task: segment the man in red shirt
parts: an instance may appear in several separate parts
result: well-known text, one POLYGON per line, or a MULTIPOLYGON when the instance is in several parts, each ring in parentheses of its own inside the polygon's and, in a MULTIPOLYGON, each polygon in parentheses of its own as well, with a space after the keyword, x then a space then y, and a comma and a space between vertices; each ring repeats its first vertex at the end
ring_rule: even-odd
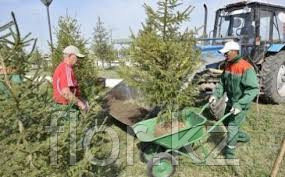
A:
POLYGON ((86 111, 88 108, 87 104, 82 100, 80 98, 80 92, 78 83, 74 74, 73 67, 79 58, 81 58, 86 57, 82 54, 81 54, 78 48, 74 46, 71 45, 66 47, 63 51, 64 56, 63 57, 63 61, 59 64, 55 70, 53 77, 53 100, 59 105, 64 105, 73 104, 77 105, 80 109, 86 111))

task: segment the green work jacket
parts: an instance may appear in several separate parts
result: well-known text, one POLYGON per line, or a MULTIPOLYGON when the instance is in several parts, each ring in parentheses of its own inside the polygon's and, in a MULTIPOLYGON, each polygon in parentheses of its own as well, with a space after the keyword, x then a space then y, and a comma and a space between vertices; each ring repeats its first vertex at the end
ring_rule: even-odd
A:
POLYGON ((257 95, 259 93, 259 89, 258 80, 254 69, 250 63, 243 59, 240 56, 235 58, 230 62, 226 62, 225 69, 220 79, 220 82, 215 89, 213 95, 217 98, 221 98, 226 91, 228 99, 228 106, 232 106, 241 110, 247 110, 253 100, 257 95))

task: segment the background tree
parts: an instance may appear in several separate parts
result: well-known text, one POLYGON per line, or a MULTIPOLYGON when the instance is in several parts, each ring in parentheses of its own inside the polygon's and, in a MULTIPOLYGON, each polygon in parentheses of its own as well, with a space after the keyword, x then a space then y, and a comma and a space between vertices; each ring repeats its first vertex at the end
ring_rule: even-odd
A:
POLYGON ((93 97, 98 91, 96 87, 94 87, 96 84, 97 74, 96 69, 93 64, 91 59, 89 58, 88 51, 86 46, 87 42, 82 35, 80 30, 80 26, 77 20, 67 15, 66 17, 60 17, 58 21, 58 25, 56 31, 56 35, 57 41, 54 52, 52 56, 52 72, 62 60, 63 56, 63 50, 66 46, 71 45, 78 47, 81 52, 87 57, 78 60, 77 66, 75 67, 75 71, 82 93, 83 97, 93 97))
POLYGON ((109 44, 108 47, 108 51, 106 61, 109 65, 110 68, 112 63, 113 62, 118 59, 118 50, 115 49, 113 45, 114 44, 109 44))
POLYGON ((136 37, 134 34, 132 37, 132 42, 129 50, 130 56, 128 61, 131 65, 123 65, 121 71, 122 77, 126 79, 129 84, 136 87, 143 92, 148 102, 160 106, 162 110, 159 116, 159 122, 169 122, 172 116, 163 116, 166 112, 170 113, 181 110, 184 107, 193 104, 193 101, 196 91, 192 85, 185 84, 188 80, 189 76, 195 71, 199 63, 199 52, 195 47, 196 42, 191 31, 187 29, 183 31, 182 26, 183 22, 188 22, 192 8, 190 5, 185 10, 179 11, 181 3, 179 0, 160 0, 157 4, 159 9, 155 10, 146 4, 144 6, 147 16, 146 21, 136 37))
POLYGON ((130 55, 129 46, 121 46, 118 50, 118 60, 120 63, 124 63, 127 59, 129 56, 130 58, 130 55))
POLYGON ((97 61, 101 61, 103 69, 105 66, 106 61, 109 64, 117 58, 115 52, 114 48, 110 40, 110 34, 106 31, 108 30, 104 27, 104 23, 101 20, 99 16, 96 25, 96 26, 94 29, 93 38, 91 46, 91 50, 93 54, 94 54, 97 60, 97 61))
POLYGON ((49 67, 48 62, 48 60, 45 60, 43 56, 43 55, 37 47, 32 54, 31 57, 31 64, 33 64, 35 69, 37 68, 38 62, 40 60, 44 60, 42 61, 41 62, 41 66, 40 66, 43 71, 48 72, 48 68, 49 70, 48 65, 49 67))

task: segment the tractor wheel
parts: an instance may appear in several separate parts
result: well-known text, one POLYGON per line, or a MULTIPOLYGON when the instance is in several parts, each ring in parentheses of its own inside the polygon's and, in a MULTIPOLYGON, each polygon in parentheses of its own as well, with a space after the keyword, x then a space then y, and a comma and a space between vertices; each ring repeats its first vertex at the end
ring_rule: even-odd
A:
POLYGON ((285 103, 285 51, 283 51, 275 55, 267 57, 265 62, 263 63, 261 77, 262 77, 263 89, 266 100, 271 103, 277 103, 275 104, 285 103))
POLYGON ((152 159, 148 161, 147 166, 147 173, 149 177, 168 177, 172 176, 175 172, 177 162, 173 156, 168 153, 160 153, 156 155, 152 158, 152 159))

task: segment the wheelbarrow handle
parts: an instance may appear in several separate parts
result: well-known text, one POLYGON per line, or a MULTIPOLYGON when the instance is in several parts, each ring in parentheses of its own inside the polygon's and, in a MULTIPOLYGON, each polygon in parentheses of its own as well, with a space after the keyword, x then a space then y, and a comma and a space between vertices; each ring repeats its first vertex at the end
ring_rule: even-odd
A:
MULTIPOLYGON (((226 114, 220 119, 218 119, 220 120, 216 122, 207 132, 208 133, 209 133, 222 122, 231 115, 234 113, 232 112, 230 112, 226 114)), ((200 116, 204 111, 205 109, 209 107, 210 103, 208 103, 204 105, 201 110, 199 114, 200 116)))
POLYGON ((208 133, 209 133, 214 129, 222 122, 231 115, 234 113, 230 112, 225 115, 211 127, 207 132, 208 133))
POLYGON ((205 109, 209 107, 210 103, 208 103, 204 105, 199 113, 200 116, 204 111, 205 109))

